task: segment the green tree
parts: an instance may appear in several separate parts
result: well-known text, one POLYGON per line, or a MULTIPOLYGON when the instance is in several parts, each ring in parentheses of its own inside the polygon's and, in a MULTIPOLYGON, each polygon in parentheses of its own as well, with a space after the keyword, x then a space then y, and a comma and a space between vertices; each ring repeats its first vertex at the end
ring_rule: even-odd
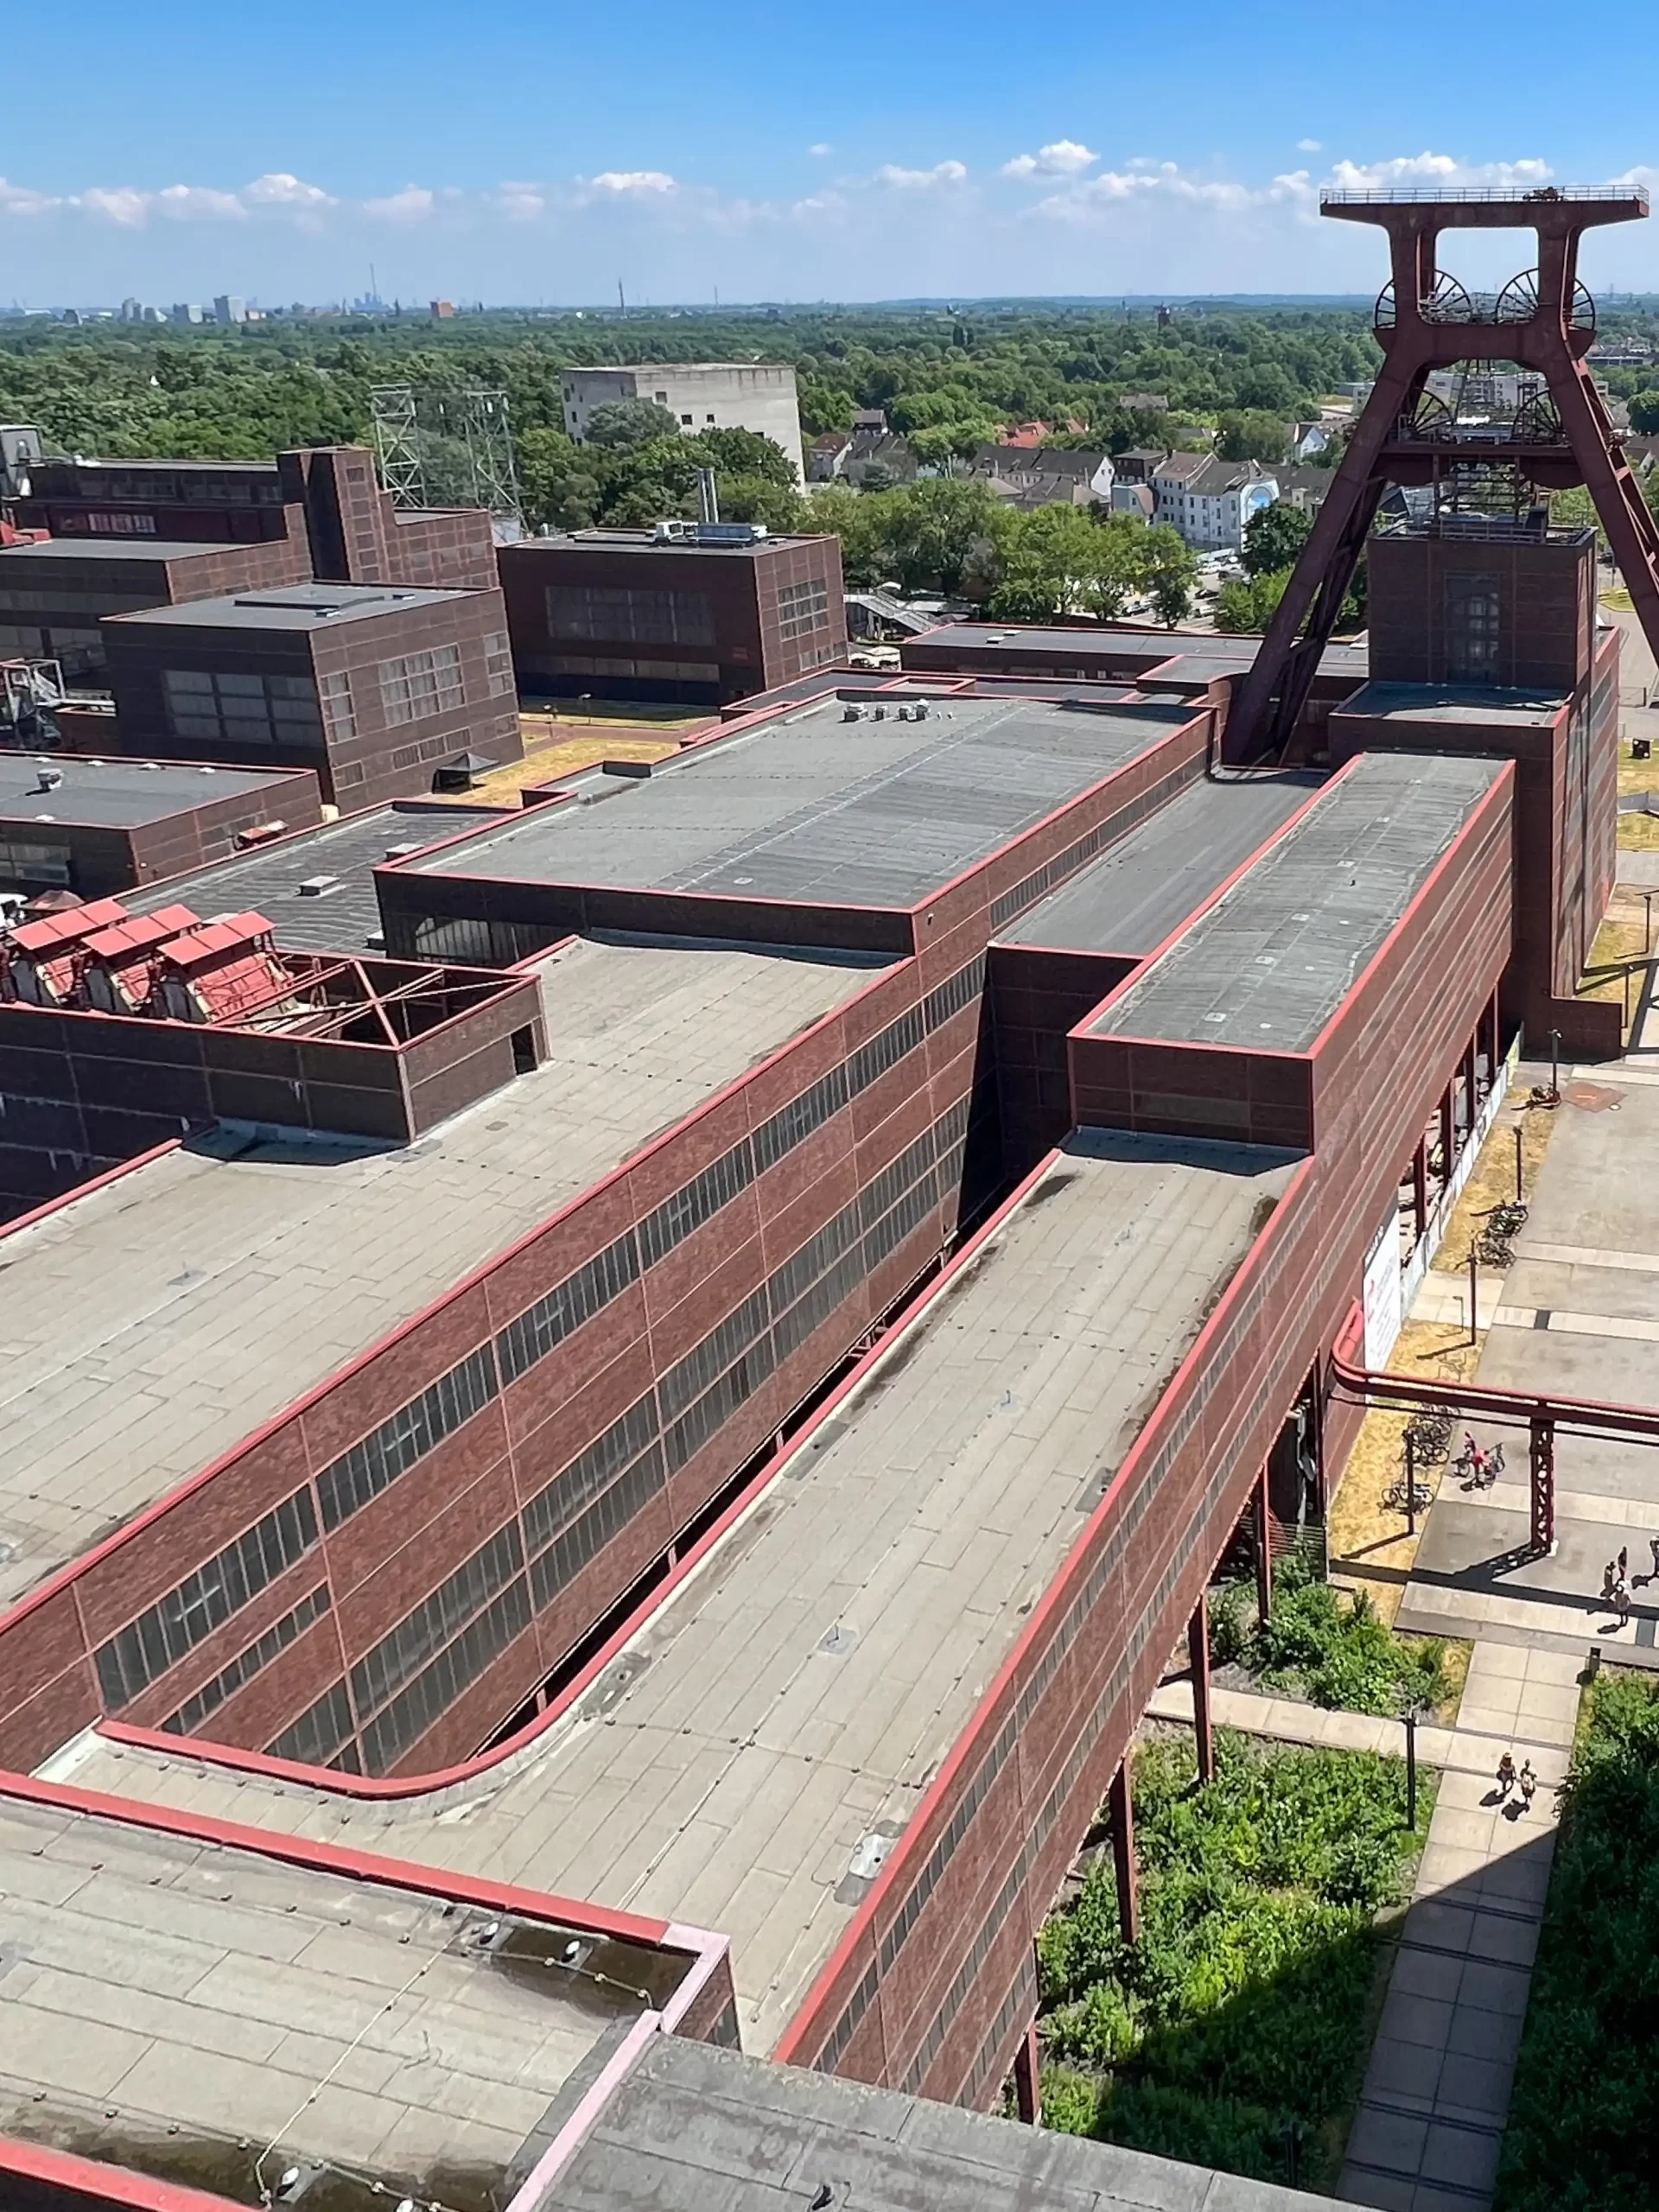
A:
POLYGON ((1218 594, 1215 614, 1217 630, 1232 634, 1261 632, 1266 629, 1289 581, 1289 569, 1274 571, 1265 571, 1224 582, 1218 594))
POLYGON ((1258 509, 1249 518, 1245 530, 1241 558, 1243 568, 1251 578, 1293 569, 1313 529, 1313 517, 1281 499, 1258 509))
POLYGON ((670 435, 679 436, 680 424, 671 411, 652 401, 629 398, 602 404, 594 409, 588 420, 587 442, 603 448, 623 452, 641 447, 670 435))
POLYGON ((1641 435, 1652 435, 1659 431, 1659 390, 1647 390, 1634 394, 1628 402, 1631 429, 1641 435))
POLYGON ((794 532, 805 526, 810 506, 791 483, 781 484, 770 477, 755 474, 717 475, 716 486, 721 520, 763 524, 772 532, 794 532))
POLYGON ((1153 525, 1147 530, 1146 566, 1147 587, 1157 617, 1172 630, 1188 615, 1199 568, 1198 555, 1168 525, 1153 525))
POLYGON ((803 499, 803 528, 810 532, 833 534, 840 537, 843 577, 849 586, 864 588, 882 581, 885 545, 880 514, 884 501, 837 485, 814 490, 803 499))
POLYGON ((768 436, 741 428, 708 429, 684 442, 702 465, 714 467, 718 473, 733 477, 760 478, 776 486, 794 489, 797 482, 793 464, 782 448, 768 436))
POLYGON ((1218 418, 1216 450, 1220 458, 1235 461, 1252 460, 1276 464, 1284 459, 1288 445, 1288 432, 1284 421, 1260 409, 1224 411, 1218 418))
POLYGON ((1042 620, 1072 613, 1088 603, 1108 543, 1084 511, 1075 506, 1053 505, 1010 518, 1001 574, 988 599, 988 610, 995 619, 1042 620))
POLYGON ((970 580, 993 582, 1001 569, 1001 550, 1009 534, 1007 512, 983 483, 938 478, 879 495, 886 504, 880 521, 887 571, 908 590, 936 588, 948 595, 957 594, 970 580))

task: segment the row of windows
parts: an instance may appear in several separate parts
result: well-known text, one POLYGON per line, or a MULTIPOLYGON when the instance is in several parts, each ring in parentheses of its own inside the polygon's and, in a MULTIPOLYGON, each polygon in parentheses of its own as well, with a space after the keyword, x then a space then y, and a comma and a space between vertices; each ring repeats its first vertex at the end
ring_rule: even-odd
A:
POLYGON ((317 1479, 324 1526, 332 1532, 498 1395, 498 1386, 492 1345, 483 1344, 330 1465, 317 1479))
POLYGON ((370 1774, 385 1774, 410 1745, 419 1739, 531 1624, 531 1610, 528 1587, 522 1575, 465 1628, 363 1732, 364 1760, 370 1774))
POLYGON ((290 1611, 286 1613, 216 1675, 157 1726, 172 1737, 190 1737, 205 1720, 256 1675, 328 1611, 330 1589, 321 1580, 290 1611))
POLYGON ((359 1717, 369 1715, 397 1694, 460 1629, 523 1569, 524 1557, 518 1523, 512 1522, 497 1532, 351 1669, 351 1694, 359 1717))
POLYGON ((653 589, 643 588, 552 585, 546 588, 545 604, 548 633, 554 639, 622 644, 714 645, 716 635, 711 598, 707 591, 653 589))
POLYGON ((95 1663, 107 1709, 116 1710, 125 1705, 300 1558, 318 1539, 316 1519, 309 1489, 301 1489, 98 1649, 95 1663))
POLYGON ((215 743, 264 748, 285 745, 298 748, 314 746, 321 726, 317 689, 309 677, 168 669, 162 675, 169 724, 175 736, 194 744, 215 743))
MULTIPOLYGON (((899 1194, 868 1236, 859 1236, 869 1208, 857 1198, 796 1253, 664 1377, 658 1391, 649 1391, 529 1502, 520 1523, 508 1523, 355 1665, 350 1679, 351 1700, 360 1716, 384 1707, 362 1734, 369 1771, 385 1772, 517 1634, 524 1561, 533 1561, 525 1607, 543 1611, 665 1485, 668 1467, 683 1465, 780 1363, 841 1306, 880 1255, 901 1240, 894 1220, 919 1221, 936 1202, 939 1180, 958 1168, 969 1102, 963 1099, 893 1163, 917 1180, 903 1191, 887 1170, 880 1195, 899 1194), (661 1440, 658 1423, 668 1408, 690 1397, 690 1411, 661 1440), (482 1626, 479 1608, 495 1601, 482 1626)), ((403 1412, 430 1423, 433 1400, 488 1352, 483 1347, 403 1412)), ((327 1733, 318 1715, 343 1688, 340 1685, 278 1740, 327 1733)), ((365 1444, 395 1433, 398 1452, 411 1430, 396 1415, 365 1444)), ((346 1456, 365 1476, 370 1465, 359 1446, 346 1456)))
POLYGON ((636 1239, 630 1230, 516 1318, 497 1336, 497 1351, 504 1385, 517 1379, 639 1278, 639 1266, 636 1239))
POLYGON ((655 1393, 649 1391, 527 1503, 523 1516, 526 1548, 533 1557, 626 1466, 645 1452, 660 1456, 658 1443, 659 1422, 655 1393))
POLYGON ((330 1591, 326 1582, 321 1584, 171 1714, 157 1724, 162 1732, 191 1734, 232 1695, 279 1655, 331 1606, 330 1591))
POLYGON ((354 1751, 343 1759, 339 1756, 349 1748, 353 1732, 353 1714, 344 1681, 337 1682, 265 1747, 268 1756, 324 1767, 338 1762, 355 1771, 357 1764, 354 1751))
POLYGON ((826 580, 821 577, 779 588, 778 595, 780 639, 790 643, 829 626, 829 597, 826 580))
POLYGON ((385 719, 387 726, 396 726, 453 711, 466 703, 459 648, 454 645, 444 645, 393 658, 378 664, 377 671, 385 719))

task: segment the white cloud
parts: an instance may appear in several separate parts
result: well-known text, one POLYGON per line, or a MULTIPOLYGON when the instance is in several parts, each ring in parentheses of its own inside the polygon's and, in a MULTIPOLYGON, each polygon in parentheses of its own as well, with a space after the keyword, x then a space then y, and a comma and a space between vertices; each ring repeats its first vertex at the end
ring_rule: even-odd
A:
POLYGON ((71 198, 69 204, 123 227, 141 228, 148 218, 152 195, 132 188, 105 188, 95 187, 71 198))
POLYGON ((834 152, 833 145, 826 142, 819 142, 809 146, 808 152, 813 158, 826 158, 834 152))
POLYGON ((1450 156, 1425 152, 1370 163, 1338 161, 1332 164, 1329 181, 1333 187, 1352 190, 1374 190, 1399 186, 1534 188, 1548 181, 1553 173, 1548 162, 1536 159, 1473 164, 1450 156))
POLYGON ((242 189, 241 198, 253 207, 289 208, 318 211, 338 204, 334 197, 321 188, 306 182, 289 173, 276 172, 264 175, 242 189))
POLYGON ((507 182, 501 185, 493 196, 493 204, 512 220, 518 222, 533 221, 543 214, 548 205, 546 196, 538 185, 531 183, 507 182))
POLYGON ((430 189, 410 184, 397 193, 383 197, 367 199, 360 204, 364 212, 373 218, 398 222, 421 222, 430 217, 435 206, 435 195, 430 189))
POLYGON ((1302 137, 1296 142, 1297 150, 1306 153, 1315 153, 1322 150, 1322 142, 1312 137, 1302 137))
POLYGON ((0 176, 0 214, 26 216, 48 213, 62 204, 58 199, 28 188, 16 185, 0 176))
POLYGON ((590 188, 596 193, 620 195, 662 194, 671 193, 676 189, 677 180, 670 174, 654 170, 635 170, 621 172, 603 172, 589 180, 590 188))
POLYGON ((875 173, 875 181, 880 185, 903 190, 925 190, 945 185, 959 184, 967 178, 967 168, 957 160, 944 160, 927 170, 890 164, 882 166, 875 173))
POLYGON ((1020 154, 1003 165, 1002 175, 1022 180, 1034 178, 1061 178, 1077 175, 1094 166, 1101 157, 1077 141, 1061 139, 1042 146, 1036 154, 1020 154))

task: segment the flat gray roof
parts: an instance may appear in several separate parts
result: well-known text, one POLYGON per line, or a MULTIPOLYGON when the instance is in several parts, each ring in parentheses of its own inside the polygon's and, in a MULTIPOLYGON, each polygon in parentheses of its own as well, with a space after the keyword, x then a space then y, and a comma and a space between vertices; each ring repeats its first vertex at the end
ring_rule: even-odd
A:
POLYGON ((255 2165, 270 2188, 295 2161, 335 2170, 318 2191, 337 2212, 372 2212, 413 2194, 474 2209, 504 2202, 544 2147, 550 2119, 646 2006, 638 1988, 664 1974, 671 1990, 684 1974, 686 1955, 586 1939, 579 1968, 545 1968, 580 1926, 514 1918, 505 1948, 483 1938, 502 1916, 426 1894, 0 1794, 0 2133, 214 2190, 251 2205, 260 2202, 255 2165))
POLYGON ((32 565, 64 560, 85 563, 138 563, 179 560, 245 550, 238 545, 219 541, 90 537, 55 537, 29 543, 0 547, 0 567, 32 565))
POLYGON ((868 982, 874 969, 850 958, 665 944, 575 939, 539 960, 549 1058, 405 1149, 220 1132, 137 1167, 9 1236, 0 1282, 0 1342, 8 1347, 0 1414, 0 1603, 16 1597, 289 1406, 868 982))
POLYGON ((130 828, 167 818, 215 801, 267 791, 280 792, 289 779, 282 771, 117 760, 98 760, 66 753, 41 756, 0 750, 0 817, 11 825, 47 832, 51 825, 130 828), (44 791, 39 788, 41 767, 62 779, 55 788, 44 791))
POLYGON ((1308 1049, 1507 762, 1447 756, 1363 753, 1247 874, 1194 923, 1092 1026, 1092 1033, 1298 1052, 1308 1049))
MULTIPOLYGON (((1077 652, 1083 655, 1128 656, 1160 662, 1179 658, 1249 665, 1254 657, 1255 641, 1243 643, 1234 635, 1179 629, 1165 632, 1116 626, 1052 626, 962 622, 945 624, 906 643, 961 647, 968 651, 1010 651, 1027 646, 1046 656, 1077 652)), ((1356 681, 1363 679, 1369 659, 1367 646, 1356 643, 1337 643, 1325 647, 1319 662, 1320 673, 1356 673, 1356 681)))
POLYGON ((1150 952, 1319 788, 1313 775, 1271 773, 1200 780, 1188 786, 1001 935, 1000 942, 1062 950, 1144 956, 1150 952))
POLYGON ((773 550, 824 542, 830 532, 772 532, 753 539, 735 541, 656 540, 650 531, 600 526, 543 537, 536 537, 514 541, 511 550, 516 555, 530 553, 640 553, 755 557, 773 550))
MULTIPOLYGON (((205 916, 252 908, 270 920, 278 946, 288 950, 359 952, 380 950, 381 921, 372 872, 399 846, 432 844, 479 825, 481 815, 473 810, 394 803, 121 895, 130 912, 143 912, 181 900, 205 916), (320 877, 334 877, 339 887, 321 895, 302 895, 298 886, 320 877)), ((512 810, 503 809, 499 818, 513 818, 512 810)))
POLYGON ((825 2185, 859 2212, 1337 2212, 1335 2201, 917 2098, 792 2066, 785 2067, 681 2037, 654 2037, 552 2185, 546 2212, 803 2212, 825 2185))
POLYGON ((1382 721, 1395 718, 1454 727, 1483 725, 1545 730, 1552 726, 1569 701, 1567 694, 1468 685, 1422 685, 1375 682, 1365 684, 1335 710, 1344 716, 1363 716, 1382 721))
POLYGON ((1089 707, 1044 702, 933 697, 923 721, 897 720, 904 701, 860 699, 860 719, 846 721, 836 702, 801 709, 671 758, 646 779, 629 779, 601 804, 534 808, 520 821, 411 866, 416 872, 588 886, 693 892, 830 905, 909 907, 1192 720, 1177 703, 1089 707))
POLYGON ((477 595, 461 589, 378 585, 308 583, 258 589, 156 607, 105 618, 123 625, 287 632, 319 630, 323 626, 429 608, 477 595))
MULTIPOLYGON (((729 1937, 742 2043, 757 2055, 772 2051, 869 1888, 858 1867, 878 1839, 899 1836, 1217 1300, 1261 1231, 1263 1200, 1280 1197, 1294 1168, 1290 1154, 1087 1129, 889 1345, 832 1416, 804 1440, 726 1533, 548 1731, 464 1787, 465 1817, 447 1792, 350 1808, 353 1846, 720 1930, 729 1937)), ((195 1764, 182 1740, 156 1758, 86 1732, 47 1764, 52 1778, 291 1831, 334 1833, 327 1795, 195 1764)))

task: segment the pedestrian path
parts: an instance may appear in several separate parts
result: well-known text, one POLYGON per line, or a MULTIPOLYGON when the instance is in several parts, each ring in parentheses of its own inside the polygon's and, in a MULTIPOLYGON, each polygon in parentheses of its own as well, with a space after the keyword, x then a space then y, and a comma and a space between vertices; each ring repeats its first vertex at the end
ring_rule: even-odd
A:
MULTIPOLYGON (((1418 1756, 1441 1770, 1438 1795, 1350 2139, 1338 2196, 1386 2212, 1486 2212, 1491 2202, 1555 1839, 1555 1790, 1564 1777, 1573 1738, 1585 1655, 1503 1643, 1477 1644, 1454 1726, 1418 1729, 1418 1756), (1518 1767, 1529 1760, 1540 1784, 1529 1811, 1516 1792, 1500 1795, 1495 1772, 1505 1750, 1518 1767)), ((1216 1688, 1211 1695, 1213 1721, 1280 1741, 1401 1755, 1404 1732, 1398 1720, 1319 1709, 1293 1700, 1216 1688)), ((1185 1678, 1161 1685, 1147 1708, 1150 1719, 1192 1723, 1192 1686, 1185 1678)))
POLYGON ((1337 2191, 1344 2200, 1393 2212, 1484 2212, 1491 2204, 1555 1840, 1555 1791, 1573 1743, 1584 1656, 1484 1642, 1476 1646, 1453 1738, 1458 1746, 1484 1745, 1489 1756, 1484 1770, 1457 1758, 1446 1766, 1337 2191), (1498 1791, 1494 1772, 1502 1749, 1510 1749, 1517 1768, 1529 1758, 1541 1783, 1529 1811, 1498 1791))

